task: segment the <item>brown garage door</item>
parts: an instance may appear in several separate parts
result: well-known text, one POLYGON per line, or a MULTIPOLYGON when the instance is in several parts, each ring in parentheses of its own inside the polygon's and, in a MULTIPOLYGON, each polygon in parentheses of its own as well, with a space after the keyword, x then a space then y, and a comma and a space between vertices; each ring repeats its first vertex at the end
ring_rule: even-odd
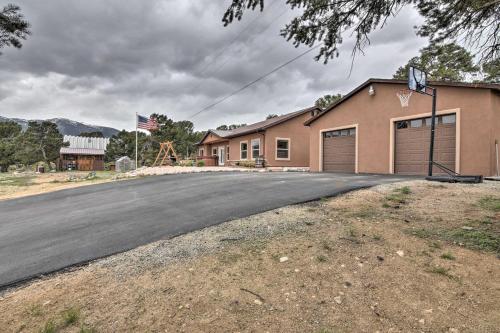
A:
POLYGON ((347 129, 325 132, 323 134, 323 171, 328 172, 342 172, 355 173, 355 156, 356 134, 355 128, 347 129))
MULTIPOLYGON (((395 172, 401 174, 414 174, 423 175, 428 173, 428 161, 430 137, 430 118, 423 118, 404 121, 396 122, 395 127, 395 172)), ((456 128, 455 124, 456 120, 455 114, 436 117, 436 125, 434 151, 434 160, 452 170, 455 170, 455 166, 456 128)), ((440 174, 445 173, 440 169, 434 166, 433 173, 440 174)))

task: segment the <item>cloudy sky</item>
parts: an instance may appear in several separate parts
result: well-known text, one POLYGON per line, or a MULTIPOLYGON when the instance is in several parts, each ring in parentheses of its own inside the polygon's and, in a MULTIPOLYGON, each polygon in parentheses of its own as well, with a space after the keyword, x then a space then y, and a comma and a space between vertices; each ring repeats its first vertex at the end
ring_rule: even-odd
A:
POLYGON ((32 34, 21 49, 3 49, 0 58, 0 116, 36 119, 59 117, 118 128, 133 129, 135 112, 146 115, 156 112, 166 114, 175 120, 192 120, 198 130, 213 128, 221 124, 257 122, 270 113, 282 114, 312 105, 317 98, 328 93, 346 93, 370 77, 389 78, 397 68, 413 56, 427 41, 415 35, 414 28, 422 20, 414 9, 408 8, 389 21, 387 26, 371 36, 371 45, 355 59, 354 67, 349 77, 352 44, 347 37, 339 58, 332 60, 326 65, 313 61, 314 51, 250 88, 193 118, 191 115, 304 51, 306 48, 295 48, 278 34, 281 27, 296 14, 288 10, 283 0, 267 0, 265 12, 248 12, 240 22, 224 27, 221 18, 230 1, 170 0, 85 0, 49 0, 45 1, 10 0, 21 6, 23 13, 32 25, 32 34))

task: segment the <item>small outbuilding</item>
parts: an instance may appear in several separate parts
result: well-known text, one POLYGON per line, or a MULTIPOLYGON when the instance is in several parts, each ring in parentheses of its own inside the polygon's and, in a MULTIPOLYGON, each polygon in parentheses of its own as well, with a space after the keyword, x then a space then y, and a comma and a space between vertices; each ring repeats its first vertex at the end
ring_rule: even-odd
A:
POLYGON ((100 171, 104 170, 104 157, 107 145, 109 144, 109 138, 98 138, 74 136, 64 136, 64 142, 69 142, 69 146, 60 148, 59 169, 63 170, 94 171, 100 171))
MULTIPOLYGON (((406 107, 400 98, 401 94, 408 94, 406 81, 387 79, 369 79, 339 100, 328 107, 325 111, 306 121, 305 125, 310 127, 310 170, 330 172, 426 175, 428 166, 432 99, 428 96, 413 92, 409 97, 409 102, 406 107)), ((430 82, 427 85, 437 88, 437 112, 434 157, 435 161, 458 173, 466 174, 495 175, 498 171, 498 145, 500 141, 500 85, 479 83, 430 82)), ((443 171, 435 167, 432 172, 439 174, 443 171)))

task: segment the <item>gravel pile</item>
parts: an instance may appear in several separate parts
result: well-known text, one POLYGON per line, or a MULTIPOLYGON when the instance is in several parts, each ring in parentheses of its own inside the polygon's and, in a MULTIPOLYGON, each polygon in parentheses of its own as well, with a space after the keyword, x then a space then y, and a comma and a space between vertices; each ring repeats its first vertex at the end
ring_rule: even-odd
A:
POLYGON ((154 175, 177 174, 191 173, 212 172, 265 172, 265 169, 244 168, 232 167, 193 167, 171 166, 164 166, 162 167, 142 167, 137 170, 130 171, 126 173, 120 175, 120 177, 126 177, 145 176, 154 175))

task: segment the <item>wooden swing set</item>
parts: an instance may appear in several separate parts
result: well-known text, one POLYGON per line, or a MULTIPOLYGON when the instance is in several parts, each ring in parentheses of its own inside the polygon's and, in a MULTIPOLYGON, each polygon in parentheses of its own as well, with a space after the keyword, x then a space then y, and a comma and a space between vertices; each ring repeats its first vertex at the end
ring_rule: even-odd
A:
POLYGON ((166 160, 171 161, 173 157, 177 162, 178 158, 177 155, 173 146, 173 142, 171 141, 168 141, 160 143, 160 149, 158 154, 152 166, 157 166, 157 163, 162 155, 163 153, 163 157, 158 165, 159 166, 163 166, 166 160), (170 151, 171 155, 168 155, 170 151))

